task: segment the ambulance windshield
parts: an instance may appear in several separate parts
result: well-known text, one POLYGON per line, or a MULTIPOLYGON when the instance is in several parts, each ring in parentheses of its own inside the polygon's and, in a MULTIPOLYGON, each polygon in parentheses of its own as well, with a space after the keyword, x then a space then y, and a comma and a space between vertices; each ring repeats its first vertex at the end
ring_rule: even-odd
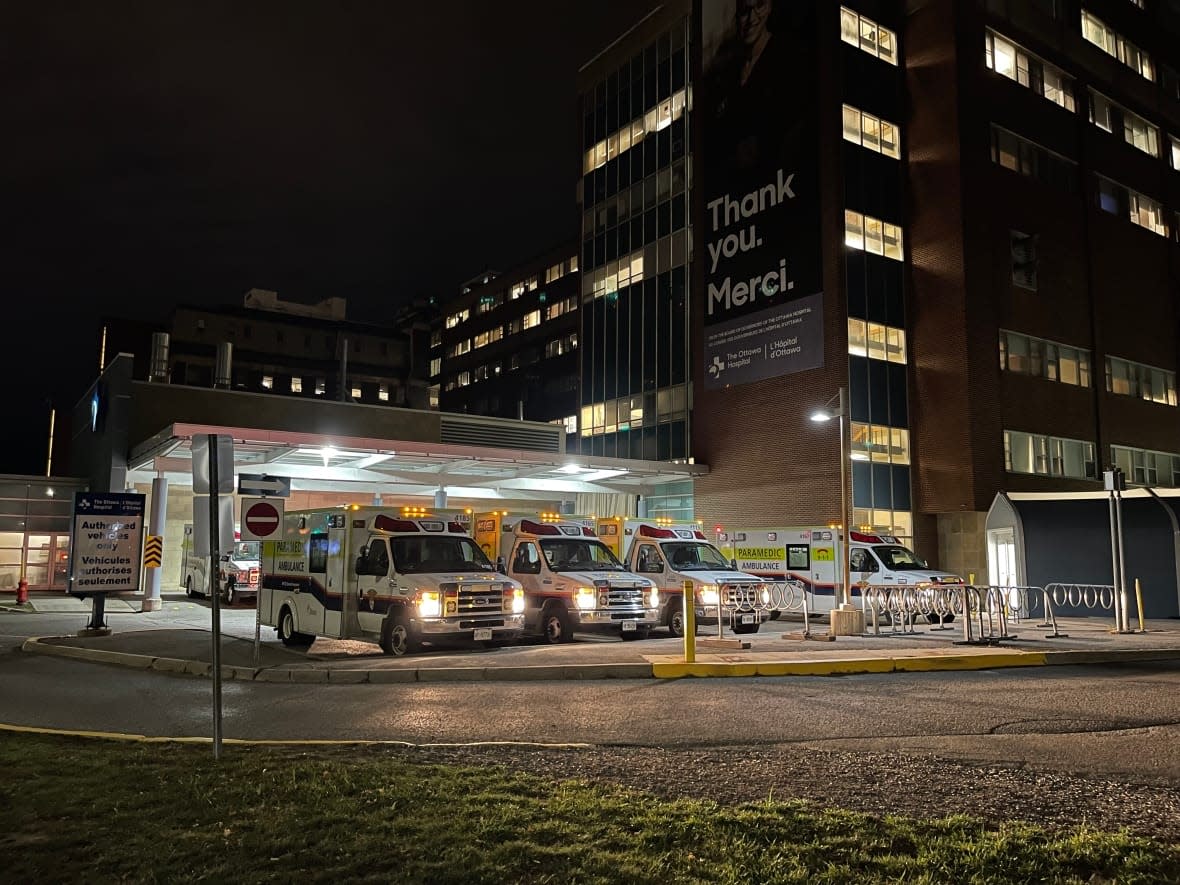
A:
POLYGON ((609 549, 602 542, 589 539, 561 538, 541 539, 541 547, 550 569, 556 572, 584 570, 614 570, 621 571, 625 570, 609 549))
POLYGON ((730 564, 719 551, 710 544, 697 542, 666 542, 661 546, 673 569, 679 571, 717 569, 730 569, 730 564))
POLYGON ((407 535, 390 537, 390 545, 396 571, 400 574, 452 572, 491 572, 495 568, 471 538, 460 536, 441 536, 407 535))
POLYGON ((236 560, 256 560, 260 559, 260 543, 256 541, 238 541, 235 546, 232 558, 236 560))
POLYGON ((886 568, 893 570, 910 570, 927 568, 926 562, 920 559, 911 550, 899 545, 883 545, 872 548, 886 568))

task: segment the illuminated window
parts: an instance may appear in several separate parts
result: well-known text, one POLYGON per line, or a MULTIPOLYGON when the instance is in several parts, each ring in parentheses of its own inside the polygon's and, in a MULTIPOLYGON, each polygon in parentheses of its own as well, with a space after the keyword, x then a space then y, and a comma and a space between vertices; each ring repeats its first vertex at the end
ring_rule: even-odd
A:
POLYGON ((1171 371, 1114 357, 1106 357, 1106 388, 1109 392, 1120 395, 1136 396, 1147 401, 1173 406, 1177 406, 1176 385, 1176 373, 1171 371))
POLYGON ((274 380, 272 375, 263 375, 262 377, 261 384, 262 388, 269 390, 273 388, 274 380))
POLYGON ((849 354, 902 364, 906 362, 905 330, 855 318, 848 317, 849 354))
MULTIPOLYGON (((643 139, 665 128, 683 115, 687 100, 687 91, 681 89, 649 110, 641 117, 624 124, 621 128, 587 150, 584 156, 584 173, 590 172, 641 143, 643 139)), ((576 256, 569 265, 568 272, 578 271, 576 256)))
POLYGON ((465 309, 451 315, 446 318, 446 328, 450 329, 455 327, 469 318, 470 314, 470 309, 465 309))
POLYGON ((539 309, 526 313, 522 318, 522 325, 523 329, 527 329, 532 328, 540 324, 541 320, 541 314, 539 309))
POLYGON ((350 390, 350 394, 351 398, 355 400, 362 398, 362 389, 358 386, 352 386, 350 390))
POLYGON ((389 402, 389 389, 387 384, 380 384, 378 388, 378 400, 384 402, 389 402))
POLYGON ((1012 473, 1085 479, 1094 479, 1097 474, 1094 446, 1092 442, 1010 430, 1004 430, 1004 451, 1006 472, 1012 473))
POLYGON ((296 376, 291 378, 290 385, 290 389, 292 393, 302 393, 302 378, 296 376))
POLYGON ((1180 485, 1180 455, 1169 453, 1112 445, 1111 450, 1111 459, 1114 465, 1122 470, 1129 482, 1136 485, 1176 487, 1180 485))
POLYGON ((471 383, 471 373, 468 371, 463 371, 458 374, 457 381, 458 386, 461 387, 469 386, 471 383))
POLYGON ((899 130, 897 125, 861 111, 849 105, 843 105, 843 131, 844 139, 895 159, 900 157, 899 143, 900 139, 899 130))
POLYGON ((1103 211, 1116 215, 1120 215, 1135 224, 1161 236, 1167 236, 1168 232, 1164 217, 1163 207, 1158 201, 1102 176, 1096 176, 1098 180, 1098 204, 1103 211))
POLYGON ((324 395, 326 390, 326 383, 324 378, 317 377, 315 387, 315 396, 324 395))
POLYGON ((441 358, 433 358, 430 362, 430 374, 432 378, 439 375, 441 371, 441 358))
POLYGON ((1005 77, 1014 81, 1071 112, 1076 109, 1072 89, 1073 80, 1059 69, 995 32, 988 30, 985 37, 985 59, 988 68, 1005 77))
POLYGON ((841 6, 841 37, 843 41, 859 48, 863 51, 896 66, 898 63, 895 32, 881 26, 866 17, 841 6))
POLYGON ((902 233, 900 227, 847 209, 845 215, 845 244, 851 248, 866 251, 899 261, 903 260, 902 233))
POLYGON ((908 429, 855 422, 851 422, 851 460, 873 461, 880 463, 910 464, 908 429))
POLYGON ((992 123, 991 130, 991 154, 993 162, 1002 167, 1071 193, 1076 192, 1076 163, 992 123))
POLYGON ((1082 33, 1085 39, 1109 55, 1116 58, 1125 65, 1149 81, 1155 81, 1154 69, 1150 56, 1106 25, 1087 10, 1083 9, 1081 13, 1082 33))
POLYGON ((1075 386, 1090 387, 1090 354, 1089 350, 1001 329, 999 337, 1000 370, 1028 375, 1075 386))

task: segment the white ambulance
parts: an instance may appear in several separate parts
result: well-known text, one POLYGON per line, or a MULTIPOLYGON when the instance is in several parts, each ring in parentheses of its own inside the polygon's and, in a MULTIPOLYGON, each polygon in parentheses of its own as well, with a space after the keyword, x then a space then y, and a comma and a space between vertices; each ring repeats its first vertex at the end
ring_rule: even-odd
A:
POLYGON ((286 512, 282 540, 264 541, 259 615, 262 623, 274 627, 283 644, 307 647, 317 636, 373 641, 387 654, 400 656, 416 650, 423 641, 466 639, 492 644, 519 638, 523 624, 524 596, 520 584, 499 573, 458 521, 447 514, 409 517, 380 507, 348 507, 286 512))
POLYGON ((755 633, 770 616, 767 605, 769 596, 763 579, 735 569, 730 560, 711 544, 697 524, 611 517, 597 520, 596 530, 602 539, 632 572, 652 578, 660 589, 659 623, 677 637, 684 635, 683 590, 686 580, 694 585, 695 617, 699 625, 717 624, 718 605, 722 603, 721 618, 736 634, 755 633))
MULTIPOLYGON (((222 603, 232 605, 243 597, 256 598, 258 592, 260 571, 260 543, 256 541, 241 541, 239 532, 235 531, 235 542, 232 550, 221 554, 218 584, 222 603)), ((210 592, 209 569, 209 556, 195 556, 193 528, 192 524, 185 524, 182 545, 182 581, 187 597, 208 596, 210 592)))
POLYGON ((476 515, 476 538, 482 549, 499 557, 509 575, 523 585, 525 592, 525 631, 544 636, 551 643, 569 642, 574 631, 611 633, 627 640, 644 639, 657 624, 659 591, 652 581, 629 572, 595 534, 591 520, 547 514, 524 517, 497 512, 476 515))
MULTIPOLYGON (((739 569, 769 580, 793 579, 803 583, 811 601, 810 611, 824 615, 835 607, 841 567, 840 532, 832 527, 815 526, 769 529, 738 529, 719 532, 718 545, 724 554, 732 558, 739 569)), ((962 577, 951 573, 930 569, 926 563, 892 536, 852 531, 849 552, 850 601, 864 607, 860 588, 868 586, 926 586, 963 584, 962 577)))

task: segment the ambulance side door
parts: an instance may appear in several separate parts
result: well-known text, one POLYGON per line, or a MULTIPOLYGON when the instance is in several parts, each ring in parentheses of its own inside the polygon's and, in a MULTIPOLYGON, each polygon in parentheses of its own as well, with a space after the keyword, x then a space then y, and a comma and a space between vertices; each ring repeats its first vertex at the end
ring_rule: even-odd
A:
POLYGON ((355 554, 356 581, 354 590, 346 595, 346 609, 356 612, 353 622, 360 631, 379 634, 385 616, 389 608, 392 593, 389 580, 391 561, 390 549, 385 536, 372 536, 355 554))

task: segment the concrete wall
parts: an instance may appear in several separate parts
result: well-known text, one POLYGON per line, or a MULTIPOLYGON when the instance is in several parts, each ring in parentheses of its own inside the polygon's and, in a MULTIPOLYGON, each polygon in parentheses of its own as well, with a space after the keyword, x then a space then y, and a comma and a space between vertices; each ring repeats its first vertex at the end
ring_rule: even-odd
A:
MULTIPOLYGON (((976 582, 982 583, 988 580, 986 535, 985 528, 987 512, 966 511, 938 516, 938 563, 940 568, 960 574, 965 580, 970 580, 972 574, 976 582)), ((919 555, 932 560, 926 551, 918 550, 919 555)))

